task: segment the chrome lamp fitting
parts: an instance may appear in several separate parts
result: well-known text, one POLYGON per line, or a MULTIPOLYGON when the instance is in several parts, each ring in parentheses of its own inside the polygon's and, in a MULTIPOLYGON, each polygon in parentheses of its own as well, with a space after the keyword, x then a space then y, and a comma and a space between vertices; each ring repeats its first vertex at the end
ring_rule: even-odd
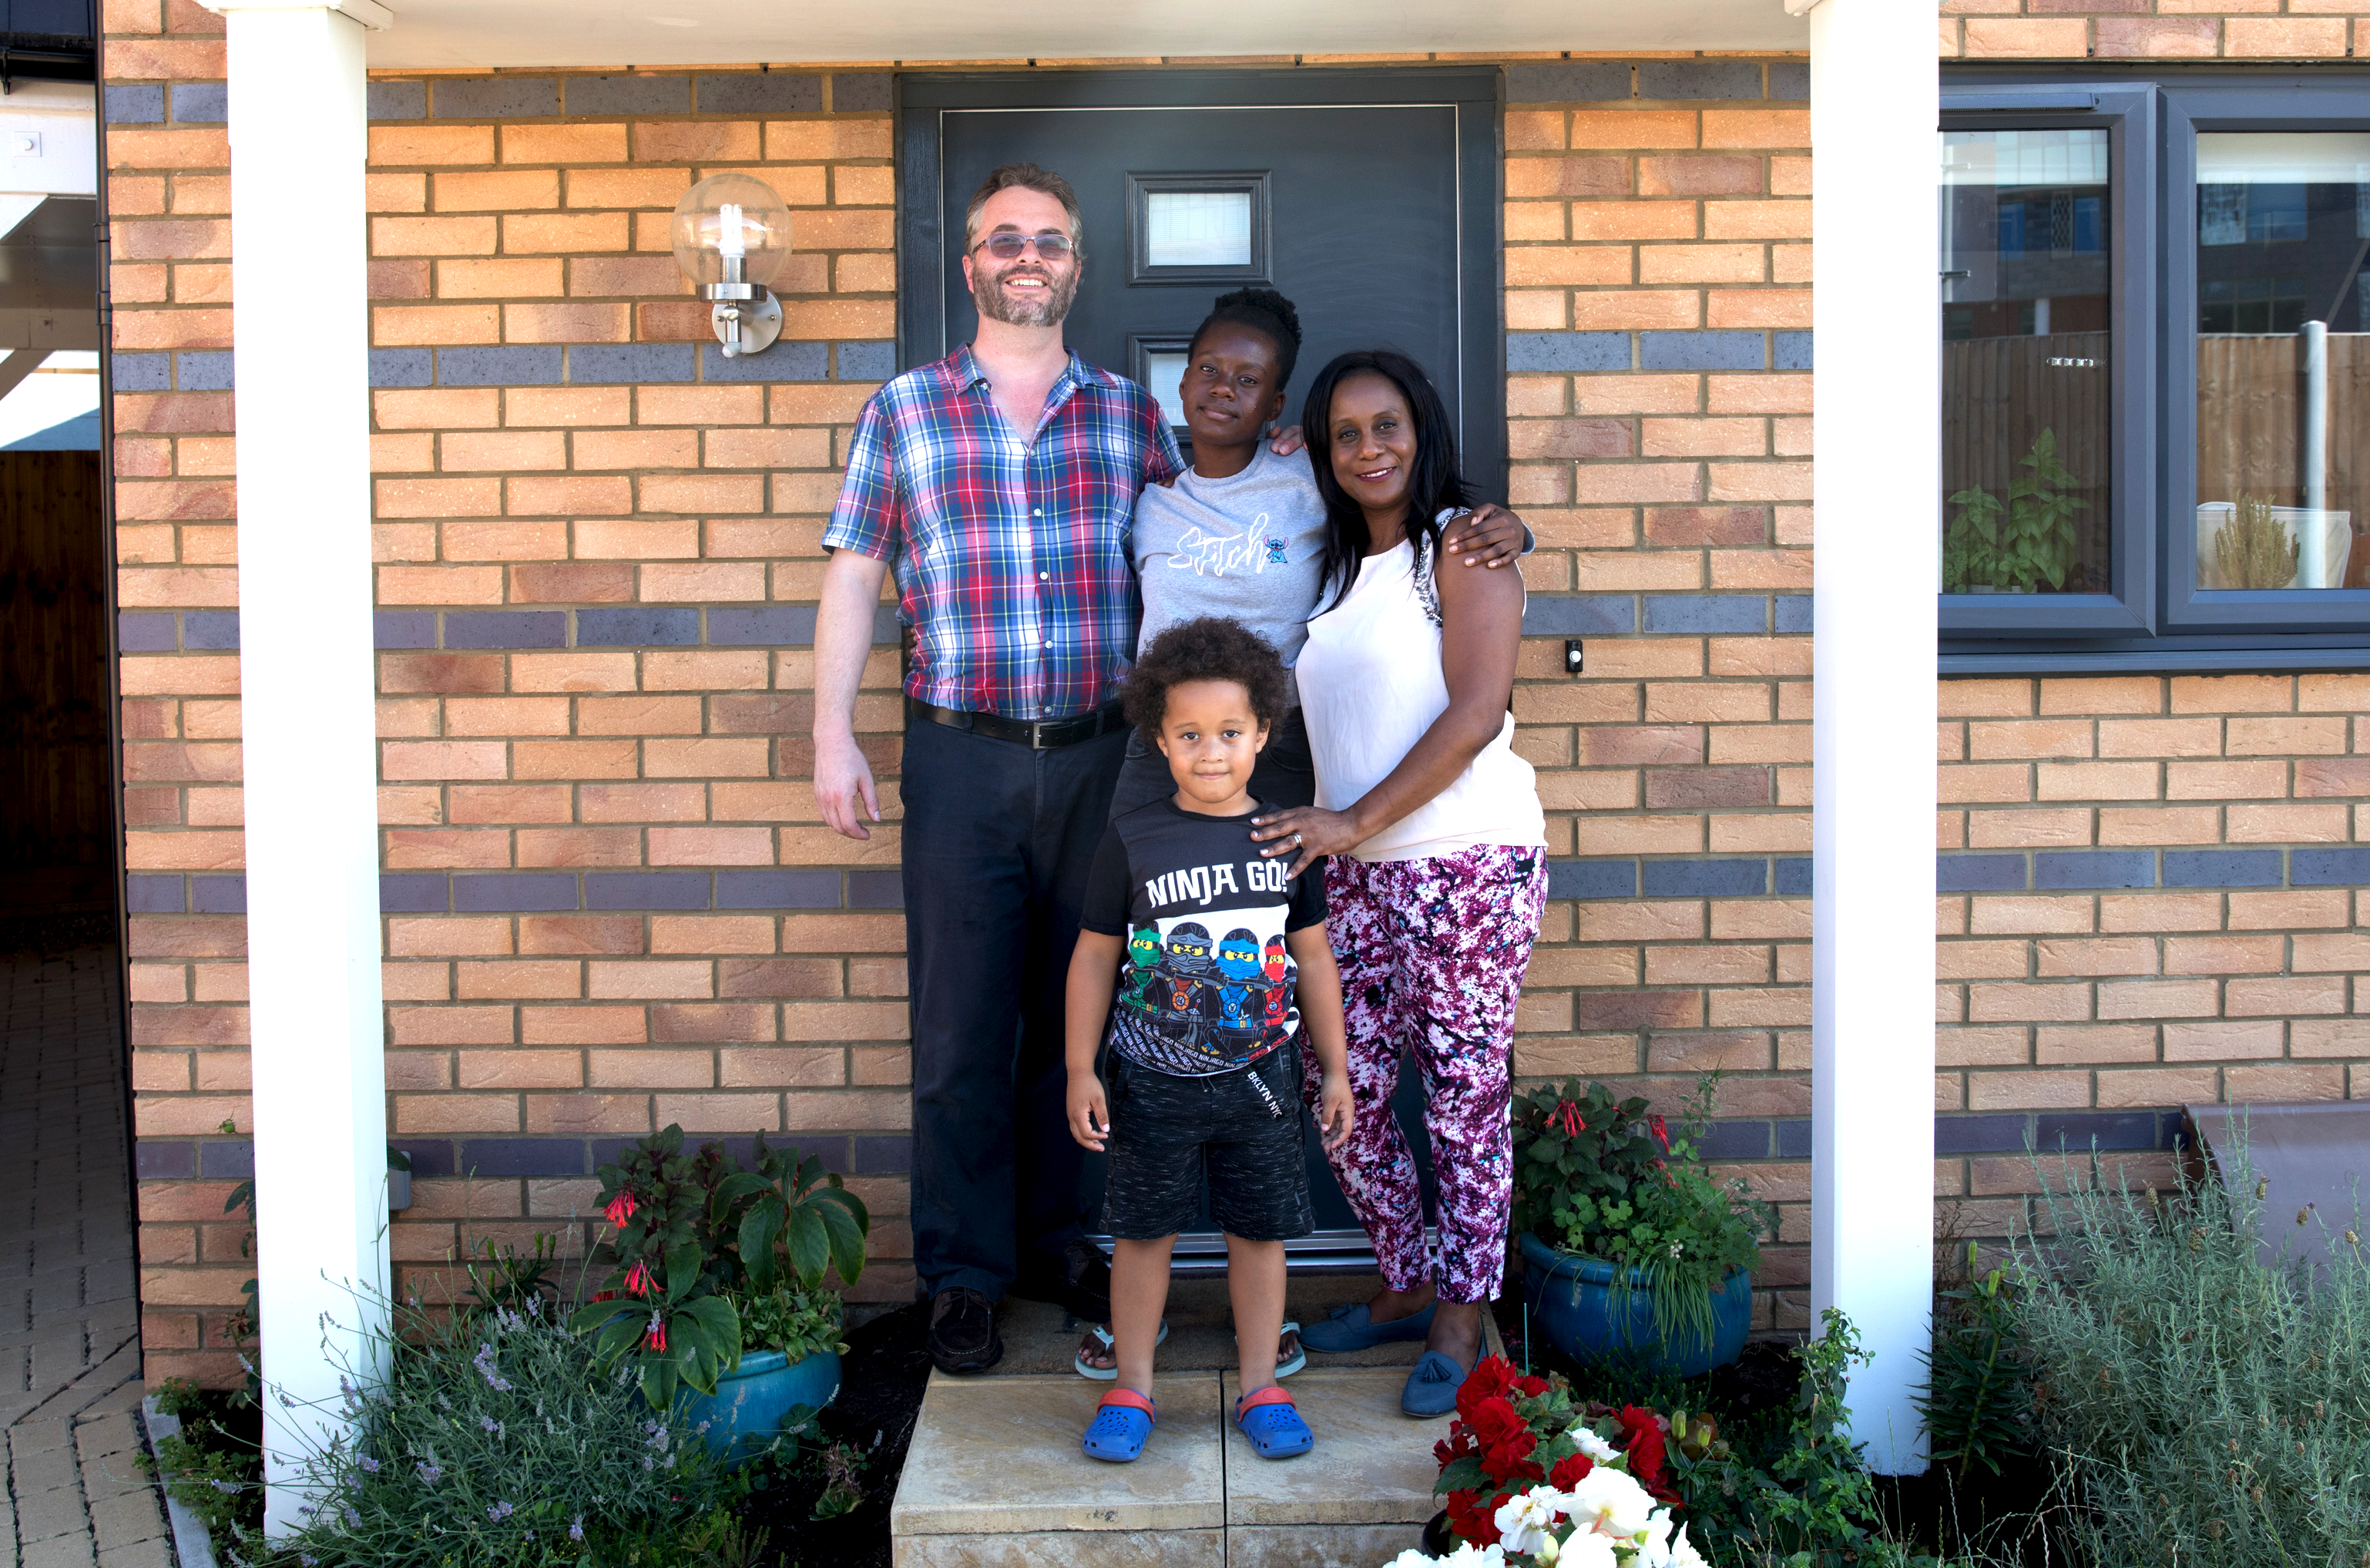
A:
POLYGON ((782 323, 781 303, 767 288, 790 255, 791 223, 788 209, 772 187, 748 174, 726 171, 703 179, 688 190, 674 208, 671 229, 672 248, 679 267, 713 306, 710 318, 725 356, 761 353, 779 338, 782 323))

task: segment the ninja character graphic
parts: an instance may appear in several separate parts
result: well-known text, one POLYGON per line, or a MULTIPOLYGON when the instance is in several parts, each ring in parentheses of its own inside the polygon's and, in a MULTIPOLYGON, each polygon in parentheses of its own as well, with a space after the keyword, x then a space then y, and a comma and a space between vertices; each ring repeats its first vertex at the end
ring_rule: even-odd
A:
POLYGON ((1258 1029, 1259 1021, 1252 1014, 1256 992, 1249 983, 1260 977, 1261 949, 1258 936, 1248 929, 1237 928, 1227 933, 1218 946, 1216 967, 1226 983, 1218 987, 1219 1028, 1244 1031, 1258 1029))
POLYGON ((1145 1011, 1157 1012, 1162 1005, 1157 990, 1161 980, 1159 970, 1163 950, 1161 937, 1156 928, 1148 926, 1133 931, 1128 948, 1130 990, 1123 999, 1128 1004, 1145 1011))
POLYGON ((1211 941, 1205 927, 1189 920, 1171 928, 1167 940, 1168 971, 1159 988, 1165 1032, 1188 1039, 1202 1019, 1202 977, 1212 972, 1211 941))
POLYGON ((1263 955, 1263 973, 1267 982, 1263 1023, 1269 1029, 1280 1029, 1285 1021, 1291 993, 1286 978, 1289 972, 1286 941, 1281 934, 1268 938, 1263 955))

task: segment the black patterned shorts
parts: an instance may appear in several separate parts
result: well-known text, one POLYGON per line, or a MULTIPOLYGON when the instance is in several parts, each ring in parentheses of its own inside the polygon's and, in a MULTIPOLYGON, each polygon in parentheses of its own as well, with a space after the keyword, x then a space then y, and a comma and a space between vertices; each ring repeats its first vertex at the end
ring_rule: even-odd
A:
POLYGON ((1103 1219, 1110 1235, 1122 1239, 1152 1240, 1177 1235, 1197 1220, 1205 1179, 1215 1224, 1228 1236, 1249 1241, 1286 1240, 1309 1234, 1315 1225, 1304 1150, 1300 1043, 1297 1038, 1244 1068, 1205 1077, 1177 1077, 1140 1066, 1112 1053, 1106 1066, 1106 1089, 1111 1125, 1103 1219))

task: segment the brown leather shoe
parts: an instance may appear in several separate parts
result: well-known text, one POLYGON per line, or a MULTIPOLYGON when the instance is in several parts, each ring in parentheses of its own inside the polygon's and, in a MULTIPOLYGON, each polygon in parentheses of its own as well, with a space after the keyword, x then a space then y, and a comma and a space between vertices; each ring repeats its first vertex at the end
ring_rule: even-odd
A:
POLYGON ((988 1369, 1000 1360, 1005 1347, 995 1328, 993 1307, 979 1290, 956 1286, 938 1293, 933 1299, 927 1349, 934 1365, 949 1374, 978 1373, 988 1369))

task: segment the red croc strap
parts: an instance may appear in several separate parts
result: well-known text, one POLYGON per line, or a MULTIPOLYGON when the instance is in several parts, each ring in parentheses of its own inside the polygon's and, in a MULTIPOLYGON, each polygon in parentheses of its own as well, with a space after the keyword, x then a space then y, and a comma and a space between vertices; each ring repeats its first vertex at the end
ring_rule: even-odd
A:
POLYGON ((1156 1418, 1156 1405, 1153 1401, 1143 1395, 1126 1388, 1116 1388, 1103 1394, 1098 1408, 1107 1407, 1114 1405, 1140 1410, 1156 1418))
POLYGON ((1280 1385, 1271 1385, 1242 1397, 1238 1401, 1237 1409, 1237 1420, 1252 1409, 1271 1404, 1294 1405, 1293 1396, 1280 1385))

